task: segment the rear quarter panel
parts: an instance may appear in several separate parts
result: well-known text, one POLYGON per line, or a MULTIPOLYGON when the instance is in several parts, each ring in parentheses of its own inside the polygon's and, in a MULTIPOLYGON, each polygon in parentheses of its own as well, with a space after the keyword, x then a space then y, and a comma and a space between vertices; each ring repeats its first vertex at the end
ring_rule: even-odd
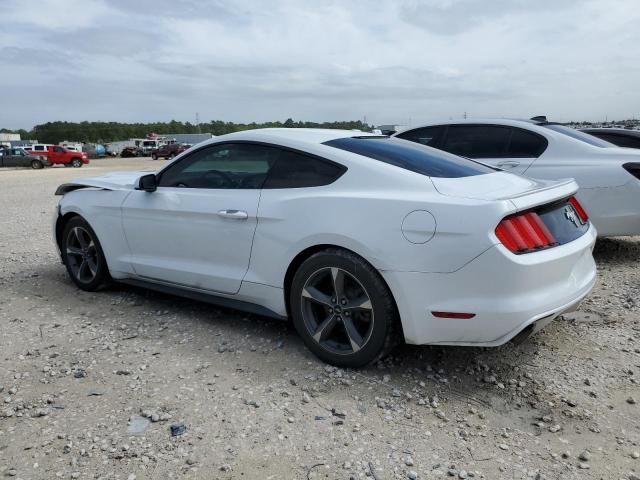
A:
POLYGON ((384 183, 373 177, 368 180, 354 171, 350 171, 333 184, 325 187, 263 190, 258 213, 258 225, 254 240, 249 271, 244 280, 282 288, 286 271, 292 260, 302 251, 313 246, 327 244, 346 248, 363 257, 378 270, 433 272, 449 272, 457 270, 497 242, 492 233, 501 218, 516 210, 511 201, 489 202, 470 199, 446 197, 437 192, 429 178, 385 165, 384 183), (426 210, 435 217, 435 235, 425 243, 410 243, 403 234, 402 225, 406 215, 417 210, 426 210))

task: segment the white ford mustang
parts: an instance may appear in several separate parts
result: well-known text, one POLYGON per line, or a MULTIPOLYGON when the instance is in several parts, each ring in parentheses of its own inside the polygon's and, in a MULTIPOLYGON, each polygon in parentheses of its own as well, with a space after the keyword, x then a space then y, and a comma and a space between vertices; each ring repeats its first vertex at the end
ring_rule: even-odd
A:
POLYGON ((472 119, 429 124, 398 132, 395 136, 494 165, 509 172, 534 178, 547 179, 574 178, 580 187, 577 197, 584 206, 601 236, 630 235, 640 235, 640 154, 638 150, 621 148, 598 138, 539 117, 529 120, 498 119, 480 120, 472 119))
POLYGON ((290 317, 306 345, 323 360, 341 366, 359 367, 380 357, 388 346, 392 330, 402 335, 407 343, 495 346, 537 330, 563 312, 573 309, 594 285, 596 271, 591 251, 597 234, 574 195, 578 186, 571 180, 548 182, 525 179, 431 148, 388 137, 334 130, 267 129, 226 134, 188 150, 156 174, 127 172, 82 179, 59 187, 56 193, 62 196, 54 223, 55 238, 70 277, 80 288, 92 291, 114 280, 281 318, 290 317))

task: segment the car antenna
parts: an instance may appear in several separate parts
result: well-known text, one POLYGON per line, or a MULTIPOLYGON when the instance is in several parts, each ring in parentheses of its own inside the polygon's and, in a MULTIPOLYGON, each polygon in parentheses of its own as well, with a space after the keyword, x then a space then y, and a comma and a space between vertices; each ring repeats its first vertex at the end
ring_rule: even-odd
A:
POLYGON ((530 120, 538 122, 546 122, 548 121, 546 116, 544 115, 538 115, 540 116, 535 116, 530 119, 530 120))

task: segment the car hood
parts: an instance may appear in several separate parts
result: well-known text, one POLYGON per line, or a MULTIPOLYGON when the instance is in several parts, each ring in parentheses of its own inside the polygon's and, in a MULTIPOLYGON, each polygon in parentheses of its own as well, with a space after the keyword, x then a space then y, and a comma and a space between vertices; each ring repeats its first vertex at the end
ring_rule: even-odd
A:
POLYGON ((553 180, 545 180, 519 176, 504 172, 498 172, 488 174, 457 178, 432 178, 433 185, 440 194, 448 196, 489 201, 509 200, 519 209, 530 208, 536 205, 546 203, 573 195, 578 190, 578 185, 573 179, 553 180))
POLYGON ((107 190, 133 190, 138 179, 142 176, 154 172, 144 171, 128 171, 126 172, 113 172, 102 176, 85 178, 74 180, 70 183, 60 185, 56 191, 56 195, 63 195, 71 191, 83 188, 97 188, 107 190))

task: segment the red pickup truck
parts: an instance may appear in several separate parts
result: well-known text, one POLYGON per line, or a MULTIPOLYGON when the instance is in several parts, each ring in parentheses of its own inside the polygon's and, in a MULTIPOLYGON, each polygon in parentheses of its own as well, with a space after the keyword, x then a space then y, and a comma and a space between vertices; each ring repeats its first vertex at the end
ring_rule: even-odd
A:
MULTIPOLYGON (((88 164, 89 160, 87 154, 84 152, 78 152, 69 150, 62 146, 50 145, 46 145, 44 149, 38 149, 36 154, 46 156, 50 164, 62 164, 66 167, 71 167, 78 168, 83 166, 83 164, 88 164)), ((32 153, 36 153, 35 147, 32 153)))
POLYGON ((88 165, 89 161, 87 154, 84 152, 80 152, 72 151, 60 146, 50 146, 48 149, 48 161, 52 164, 62 164, 66 166, 70 166, 76 168, 82 167, 84 163, 88 165))

